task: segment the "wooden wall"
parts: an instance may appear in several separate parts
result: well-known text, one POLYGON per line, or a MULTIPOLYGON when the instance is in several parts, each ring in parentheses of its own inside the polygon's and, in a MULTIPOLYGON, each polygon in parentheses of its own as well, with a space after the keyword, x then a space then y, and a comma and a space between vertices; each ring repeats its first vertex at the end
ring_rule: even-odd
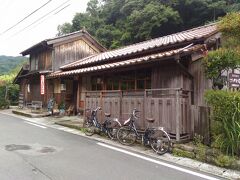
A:
POLYGON ((62 102, 64 102, 66 106, 67 107, 75 102, 74 95, 77 91, 77 89, 74 89, 73 91, 73 80, 64 80, 64 82, 66 85, 66 90, 61 90, 61 83, 60 79, 55 79, 53 80, 48 80, 53 82, 51 82, 51 83, 53 87, 52 90, 52 97, 54 97, 56 102, 58 105, 62 102))
POLYGON ((83 39, 79 39, 77 40, 58 45, 55 45, 54 48, 54 56, 53 69, 54 71, 58 70, 60 66, 70 63, 77 60, 82 59, 82 58, 90 55, 99 52, 97 49, 90 45, 84 40, 83 39))
POLYGON ((30 93, 29 91, 28 95, 30 99, 30 101, 41 101, 42 99, 41 100, 40 87, 40 77, 39 76, 32 78, 30 81, 29 79, 30 89, 30 93))
POLYGON ((210 107, 200 106, 192 105, 191 108, 191 114, 192 126, 191 124, 192 132, 194 133, 202 136, 204 144, 205 144, 209 145, 210 143, 211 136, 210 131, 210 125, 211 127, 210 118, 210 107))
POLYGON ((52 68, 52 50, 45 50, 47 51, 43 51, 38 53, 34 53, 30 55, 30 71, 37 70, 51 70, 52 68))
POLYGON ((42 101, 44 107, 48 106, 47 105, 48 100, 52 97, 53 93, 52 92, 53 86, 49 81, 45 81, 45 94, 43 95, 40 94, 40 77, 41 76, 37 75, 22 80, 20 86, 20 91, 22 95, 23 93, 24 103, 26 106, 26 103, 30 103, 33 101, 42 101), (28 92, 28 85, 30 85, 30 92, 28 92))
POLYGON ((22 94, 23 98, 23 104, 25 104, 26 103, 28 99, 27 94, 27 79, 22 79, 20 82, 19 87, 20 85, 19 89, 20 87, 20 94, 22 94))
POLYGON ((194 98, 193 96, 194 101, 194 105, 201 106, 206 106, 206 104, 204 100, 204 93, 207 89, 211 89, 212 85, 211 81, 205 77, 205 75, 204 68, 202 63, 202 59, 199 59, 192 62, 189 67, 189 71, 193 76, 193 90, 194 98))
POLYGON ((171 63, 158 64, 152 68, 152 81, 151 79, 152 84, 152 86, 151 84, 152 89, 165 88, 182 88, 185 90, 191 90, 191 80, 183 71, 179 66, 177 63, 173 62, 171 63))

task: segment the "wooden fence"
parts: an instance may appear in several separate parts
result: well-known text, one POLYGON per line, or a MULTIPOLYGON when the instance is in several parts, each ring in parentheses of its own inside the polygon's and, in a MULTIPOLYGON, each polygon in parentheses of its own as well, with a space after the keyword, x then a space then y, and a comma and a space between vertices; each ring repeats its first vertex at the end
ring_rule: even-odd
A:
POLYGON ((191 108, 191 112, 192 128, 191 128, 193 133, 197 135, 199 135, 203 137, 203 143, 209 145, 210 143, 210 130, 211 126, 210 121, 210 108, 208 107, 202 106, 198 106, 192 105, 191 108))
POLYGON ((143 129, 147 127, 146 118, 150 117, 155 119, 153 126, 161 126, 165 128, 172 138, 178 141, 190 139, 192 131, 191 128, 191 109, 190 92, 180 89, 148 89, 150 90, 138 91, 89 91, 85 92, 85 108, 88 109, 96 108, 98 106, 102 107, 102 113, 99 113, 98 118, 102 121, 104 117, 104 112, 112 113, 112 117, 118 117, 122 123, 128 118, 134 108, 136 108, 141 111, 139 121, 135 123, 139 129, 143 129))

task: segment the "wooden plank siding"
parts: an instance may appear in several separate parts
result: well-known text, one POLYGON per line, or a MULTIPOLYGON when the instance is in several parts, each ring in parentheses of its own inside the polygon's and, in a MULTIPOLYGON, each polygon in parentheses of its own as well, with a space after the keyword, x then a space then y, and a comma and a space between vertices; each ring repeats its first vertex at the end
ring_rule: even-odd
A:
POLYGON ((152 89, 165 88, 183 88, 183 89, 191 91, 192 84, 191 80, 188 76, 183 73, 183 71, 176 62, 172 62, 172 63, 163 64, 154 66, 152 69, 151 85, 152 89))
POLYGON ((211 126, 210 119, 210 107, 203 106, 199 106, 193 105, 191 107, 191 114, 192 124, 191 131, 198 135, 201 135, 203 138, 203 143, 209 145, 210 143, 210 136, 211 138, 210 131, 210 124, 211 126))
POLYGON ((34 53, 30 55, 30 71, 39 70, 37 71, 46 70, 51 70, 52 68, 52 50, 45 50, 47 51, 37 52, 39 53, 34 53))
POLYGON ((135 96, 124 91, 85 91, 85 105, 86 109, 93 109, 99 106, 103 109, 99 111, 98 116, 98 120, 103 123, 104 119, 104 112, 111 113, 112 117, 115 117, 119 119, 121 123, 122 123, 129 118, 131 113, 134 108, 140 109, 140 118, 135 122, 138 129, 142 129, 142 130, 148 126, 145 118, 153 118, 156 120, 152 126, 160 126, 165 128, 172 138, 178 141, 191 138, 191 126, 189 97, 187 91, 183 91, 179 89, 157 89, 153 90, 146 90, 141 93, 141 95, 135 96), (177 93, 179 93, 179 98, 177 102, 177 93), (179 117, 175 117, 178 112, 179 117))
POLYGON ((55 71, 59 70, 60 67, 64 65, 72 62, 83 58, 85 57, 99 52, 99 50, 88 44, 85 40, 81 39, 80 39, 69 42, 65 42, 64 44, 58 44, 54 45, 54 54, 53 67, 53 71, 55 71))
POLYGON ((194 90, 193 88, 194 95, 193 100, 195 105, 202 106, 206 106, 206 104, 204 100, 204 94, 207 89, 211 89, 212 87, 212 85, 211 80, 207 79, 205 75, 204 68, 202 62, 203 62, 202 59, 198 59, 200 60, 193 61, 189 66, 189 71, 193 76, 193 84, 194 90))

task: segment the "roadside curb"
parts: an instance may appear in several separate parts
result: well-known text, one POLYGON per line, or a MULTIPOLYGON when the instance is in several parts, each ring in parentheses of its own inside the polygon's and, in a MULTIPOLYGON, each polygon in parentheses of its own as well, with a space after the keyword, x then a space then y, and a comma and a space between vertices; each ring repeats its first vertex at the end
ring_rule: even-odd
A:
POLYGON ((67 127, 60 123, 50 123, 52 124, 45 123, 40 121, 40 119, 45 119, 42 117, 36 118, 22 117, 21 114, 15 114, 7 112, 1 112, 0 110, 0 113, 11 116, 20 118, 27 121, 31 122, 51 128, 67 132, 73 134, 77 135, 100 142, 117 147, 134 152, 140 154, 144 155, 167 162, 179 165, 183 167, 190 168, 194 170, 198 170, 198 171, 207 173, 224 178, 240 180, 240 171, 237 171, 223 168, 208 164, 191 159, 182 157, 177 157, 170 154, 165 154, 161 156, 158 155, 154 153, 151 149, 141 146, 136 145, 134 146, 124 146, 120 144, 115 141, 112 141, 108 139, 106 139, 101 136, 95 135, 91 136, 87 136, 77 128, 71 127, 67 127))
POLYGON ((34 115, 30 113, 23 112, 19 110, 12 110, 13 115, 14 114, 23 116, 33 118, 37 118, 46 117, 47 115, 42 114, 38 114, 34 115))

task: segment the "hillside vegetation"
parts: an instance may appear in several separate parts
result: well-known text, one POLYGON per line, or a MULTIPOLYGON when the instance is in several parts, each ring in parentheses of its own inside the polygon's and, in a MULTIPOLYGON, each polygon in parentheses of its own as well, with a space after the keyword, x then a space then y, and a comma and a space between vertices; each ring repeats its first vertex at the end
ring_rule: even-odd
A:
POLYGON ((220 17, 226 15, 226 13, 240 10, 240 0, 89 0, 86 11, 85 13, 77 13, 72 20, 72 22, 67 22, 58 26, 58 35, 64 34, 79 30, 85 27, 87 31, 103 44, 107 48, 112 49, 150 39, 162 36, 206 24, 207 23, 216 21, 220 17))
POLYGON ((13 70, 14 69, 15 69, 19 66, 23 64, 23 63, 27 61, 27 58, 25 57, 17 56, 19 57, 5 56, 0 56, 0 75, 6 74, 13 70))
POLYGON ((8 107, 10 104, 13 105, 17 105, 19 90, 19 86, 16 84, 12 84, 13 81, 17 74, 20 70, 23 64, 27 62, 27 58, 23 57, 22 57, 1 56, 0 57, 0 109, 8 107))

